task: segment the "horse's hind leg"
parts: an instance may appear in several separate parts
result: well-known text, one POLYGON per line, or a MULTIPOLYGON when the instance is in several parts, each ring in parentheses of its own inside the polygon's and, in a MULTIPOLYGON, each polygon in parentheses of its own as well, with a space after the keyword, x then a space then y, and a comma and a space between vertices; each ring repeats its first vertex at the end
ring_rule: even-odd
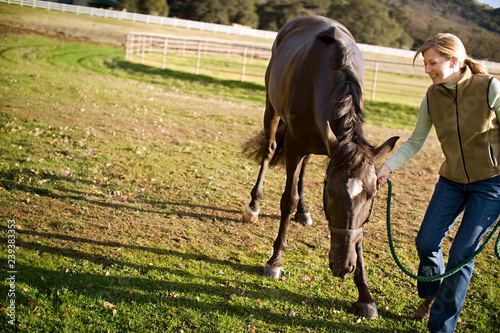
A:
POLYGON ((299 222, 304 225, 312 225, 312 219, 304 200, 304 179, 306 166, 309 161, 311 155, 307 155, 303 162, 299 178, 298 184, 299 200, 297 208, 297 211, 295 215, 295 220, 299 222))
POLYGON ((251 192, 251 202, 247 205, 243 214, 243 222, 255 222, 258 220, 259 208, 259 201, 261 200, 263 193, 263 184, 266 172, 277 147, 276 140, 276 133, 280 119, 269 102, 269 98, 267 98, 264 119, 265 142, 266 148, 262 160, 260 169, 256 183, 251 192))

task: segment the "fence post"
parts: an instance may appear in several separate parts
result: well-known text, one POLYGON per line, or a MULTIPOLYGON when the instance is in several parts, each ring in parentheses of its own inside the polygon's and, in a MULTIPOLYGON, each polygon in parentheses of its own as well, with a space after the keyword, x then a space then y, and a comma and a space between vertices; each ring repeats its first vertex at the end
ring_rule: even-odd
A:
POLYGON ((162 69, 165 69, 166 65, 166 57, 168 50, 168 38, 165 38, 164 42, 163 57, 163 62, 162 69))
POLYGON ((242 69, 241 78, 241 82, 244 82, 245 74, 246 61, 247 53, 247 47, 244 47, 243 56, 242 69))
POLYGON ((371 101, 374 101, 375 97, 376 85, 378 69, 378 65, 379 65, 378 61, 375 61, 375 65, 373 81, 372 88, 371 101))
POLYGON ((140 39, 141 55, 141 65, 145 64, 144 63, 145 44, 145 41, 146 37, 144 36, 143 35, 140 39))
POLYGON ((198 46, 197 58, 196 69, 195 74, 198 75, 199 73, 200 62, 201 54, 201 49, 202 43, 200 42, 199 41, 198 46))
POLYGON ((131 34, 128 34, 127 39, 127 46, 126 50, 127 60, 132 61, 133 61, 134 46, 134 42, 135 36, 131 34))
POLYGON ((130 48, 130 39, 131 37, 130 32, 128 35, 127 33, 126 49, 125 59, 129 61, 130 61, 130 54, 129 56, 130 48))

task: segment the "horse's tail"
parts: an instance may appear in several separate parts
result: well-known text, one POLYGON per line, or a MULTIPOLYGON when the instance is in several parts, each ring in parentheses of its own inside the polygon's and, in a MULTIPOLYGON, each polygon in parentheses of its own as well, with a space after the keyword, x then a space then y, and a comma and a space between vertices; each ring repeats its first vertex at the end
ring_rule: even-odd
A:
MULTIPOLYGON (((243 147, 243 152, 246 156, 259 162, 266 156, 268 149, 268 143, 266 138, 266 134, 265 129, 257 135, 246 142, 243 147)), ((274 154, 270 162, 271 167, 272 166, 280 164, 282 165, 285 164, 284 143, 284 139, 287 128, 284 122, 280 120, 276 133, 276 149, 274 154)))

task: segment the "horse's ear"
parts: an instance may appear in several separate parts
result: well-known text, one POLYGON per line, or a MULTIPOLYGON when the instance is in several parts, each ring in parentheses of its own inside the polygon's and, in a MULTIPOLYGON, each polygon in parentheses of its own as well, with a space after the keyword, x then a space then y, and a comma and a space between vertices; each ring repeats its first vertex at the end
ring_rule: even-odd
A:
POLYGON ((373 151, 375 160, 378 160, 388 154, 393 150, 396 143, 399 138, 399 136, 394 136, 389 139, 373 151))
POLYGON ((328 152, 328 156, 331 157, 332 153, 336 147, 338 143, 338 139, 337 138, 333 132, 331 128, 330 123, 331 122, 327 121, 326 132, 326 140, 325 144, 328 152))

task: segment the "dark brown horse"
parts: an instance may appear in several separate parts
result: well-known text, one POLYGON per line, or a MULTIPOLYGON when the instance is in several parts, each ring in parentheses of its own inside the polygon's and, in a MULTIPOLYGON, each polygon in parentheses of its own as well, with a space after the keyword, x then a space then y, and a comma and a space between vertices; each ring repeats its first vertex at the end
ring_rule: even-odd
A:
POLYGON ((331 230, 331 248, 329 254, 329 265, 333 275, 344 278, 354 272, 354 280, 359 292, 359 297, 356 306, 360 315, 373 318, 378 316, 374 301, 368 290, 362 250, 362 233, 363 227, 371 212, 371 204, 377 190, 376 161, 392 150, 398 138, 394 136, 376 149, 366 139, 362 128, 363 118, 363 92, 364 70, 362 56, 350 32, 338 22, 319 16, 297 18, 286 24, 279 32, 273 46, 272 56, 266 74, 266 106, 264 118, 264 131, 246 147, 253 145, 255 156, 261 158, 261 167, 257 181, 251 193, 252 198, 243 215, 245 222, 257 221, 265 173, 269 165, 279 161, 281 156, 285 159, 287 177, 285 190, 281 199, 281 218, 279 232, 274 244, 274 251, 264 270, 264 276, 279 277, 282 269, 282 255, 286 247, 286 234, 292 214, 296 209, 296 219, 303 224, 313 224, 304 200, 303 189, 304 173, 310 154, 328 155, 330 159, 324 183, 324 210, 331 230))

